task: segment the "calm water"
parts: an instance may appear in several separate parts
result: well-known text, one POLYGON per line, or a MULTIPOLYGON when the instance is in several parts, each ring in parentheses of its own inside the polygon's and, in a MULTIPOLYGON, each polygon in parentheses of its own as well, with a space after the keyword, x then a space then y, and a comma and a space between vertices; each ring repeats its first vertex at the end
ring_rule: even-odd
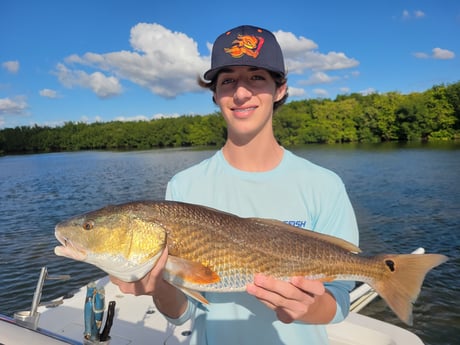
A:
MULTIPOLYGON (((460 323, 460 144, 434 145, 318 146, 314 145, 292 150, 298 154, 337 172, 346 184, 357 215, 361 233, 361 249, 370 254, 385 252, 409 252, 421 246, 429 252, 437 252, 447 254, 451 260, 430 273, 426 279, 420 296, 414 308, 414 326, 408 328, 419 335, 426 344, 454 344, 459 339, 460 323)), ((29 307, 41 266, 47 265, 50 274, 72 274, 72 279, 66 283, 50 281, 46 282, 42 300, 48 300, 65 294, 103 275, 101 271, 88 265, 57 257, 52 253, 56 242, 53 235, 55 223, 70 216, 110 204, 142 199, 163 199, 166 183, 174 173, 211 155, 215 151, 160 150, 136 152, 84 152, 0 157, 0 284, 0 312, 8 315, 29 307)), ((402 325, 380 298, 363 311, 367 315, 402 325)))

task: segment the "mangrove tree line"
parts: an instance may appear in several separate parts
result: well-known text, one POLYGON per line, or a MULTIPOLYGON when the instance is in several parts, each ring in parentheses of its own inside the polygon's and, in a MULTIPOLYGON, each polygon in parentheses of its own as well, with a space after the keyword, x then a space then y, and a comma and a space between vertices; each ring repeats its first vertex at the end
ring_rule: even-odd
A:
MULTIPOLYGON (((416 141, 451 140, 460 138, 460 82, 449 85, 437 85, 424 92, 404 94, 397 92, 364 95, 356 93, 338 96, 334 99, 312 99, 290 102, 279 109, 274 118, 275 135, 283 147, 311 143, 368 142, 397 141, 416 141)), ((38 126, 40 125, 0 129, 0 153, 44 152, 101 149, 145 149, 165 147, 200 146, 222 146, 226 137, 226 128, 220 112, 202 116, 182 116, 175 118, 165 118, 148 121, 95 123, 67 122, 58 127, 38 126)))

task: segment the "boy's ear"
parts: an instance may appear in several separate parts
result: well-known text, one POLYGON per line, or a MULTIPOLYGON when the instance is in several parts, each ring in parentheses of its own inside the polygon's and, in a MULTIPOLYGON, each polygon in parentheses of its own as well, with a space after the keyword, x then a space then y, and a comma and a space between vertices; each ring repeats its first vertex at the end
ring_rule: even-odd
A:
POLYGON ((284 84, 277 88, 276 94, 275 96, 275 100, 273 101, 277 102, 282 99, 285 95, 287 91, 287 83, 284 83, 284 84))

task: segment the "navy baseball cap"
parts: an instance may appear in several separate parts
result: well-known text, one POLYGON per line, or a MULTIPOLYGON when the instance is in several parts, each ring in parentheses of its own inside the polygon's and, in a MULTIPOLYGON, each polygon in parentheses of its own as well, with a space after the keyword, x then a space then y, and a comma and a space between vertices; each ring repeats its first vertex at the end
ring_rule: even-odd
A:
POLYGON ((284 58, 280 46, 275 37, 270 31, 260 28, 247 25, 243 25, 232 29, 224 33, 217 38, 213 46, 211 60, 211 69, 204 73, 204 79, 209 80, 213 80, 218 73, 220 69, 230 66, 253 66, 275 72, 283 76, 285 75, 284 58))

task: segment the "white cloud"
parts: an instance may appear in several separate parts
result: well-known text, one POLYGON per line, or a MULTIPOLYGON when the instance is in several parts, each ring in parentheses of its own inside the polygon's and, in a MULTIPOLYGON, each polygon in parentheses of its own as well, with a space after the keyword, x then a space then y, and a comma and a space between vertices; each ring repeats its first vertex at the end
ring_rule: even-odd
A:
POLYGON ((285 32, 280 30, 273 33, 274 34, 282 49, 284 55, 294 56, 298 54, 302 55, 306 51, 310 51, 319 47, 314 41, 301 36, 297 38, 294 34, 290 32, 285 32))
MULTIPOLYGON (((106 78, 102 89, 107 90, 109 80, 113 82, 106 97, 121 92, 120 81, 126 80, 146 88, 156 94, 166 98, 173 98, 180 94, 191 92, 199 92, 203 90, 196 83, 196 77, 209 68, 210 56, 200 54, 195 40, 180 32, 174 32, 158 24, 140 23, 131 28, 130 43, 133 50, 126 50, 101 54, 90 52, 80 55, 71 55, 56 67, 60 82, 69 87, 76 85, 89 88, 98 93, 101 98, 104 93, 99 88, 95 87, 96 80, 106 78), (114 76, 109 79, 102 74, 90 73, 87 69, 95 69, 114 76)), ((343 52, 329 52, 324 54, 317 51, 318 45, 310 39, 289 32, 277 31, 275 33, 282 47, 288 72, 300 74, 307 70, 321 71, 345 69, 359 65, 359 61, 347 57, 343 52)), ((209 51, 213 46, 209 43, 205 43, 209 51)))
MULTIPOLYGON (((200 56, 197 44, 193 39, 182 33, 172 31, 158 24, 139 23, 131 29, 130 43, 134 51, 122 51, 103 54, 87 53, 82 56, 71 55, 64 62, 68 64, 78 64, 100 69, 108 72, 120 79, 125 79, 148 89, 153 93, 168 98, 172 98, 180 94, 188 92, 196 92, 201 90, 196 81, 197 76, 209 67, 209 56, 200 56)), ((70 71, 66 65, 67 73, 81 75, 81 71, 70 71)))
POLYGON ((14 74, 18 72, 20 67, 19 61, 15 60, 16 61, 7 61, 3 63, 2 62, 2 67, 9 72, 14 74))
POLYGON ((99 71, 91 74, 81 70, 69 70, 63 63, 59 63, 56 69, 57 69, 56 73, 60 82, 65 86, 69 88, 76 86, 78 86, 91 89, 98 97, 104 99, 113 97, 119 95, 122 91, 121 85, 118 79, 112 76, 108 77, 99 71))
POLYGON ((358 71, 352 71, 351 74, 352 77, 358 77, 360 74, 360 72, 358 71))
POLYGON ((21 96, 18 96, 14 99, 8 98, 4 98, 0 99, 0 115, 24 115, 25 111, 28 107, 25 97, 21 96))
POLYGON ((418 19, 424 18, 425 17, 425 13, 423 11, 419 10, 410 11, 408 10, 403 10, 402 15, 402 19, 405 20, 409 20, 413 18, 418 19))
POLYGON ((306 94, 305 90, 302 88, 298 88, 289 86, 288 89, 289 97, 304 97, 306 94))
POLYGON ((127 117, 123 116, 119 116, 114 119, 116 121, 126 122, 143 121, 148 121, 150 120, 147 116, 143 115, 138 115, 134 116, 127 117))
POLYGON ((92 119, 88 116, 84 115, 80 117, 80 122, 87 123, 99 122, 103 122, 103 118, 99 115, 94 116, 94 120, 90 120, 92 119))
POLYGON ((427 54, 423 52, 416 52, 412 54, 417 58, 422 59, 428 59, 430 56, 427 54))
POLYGON ((17 96, 12 99, 8 97, 6 98, 0 98, 0 128, 5 126, 6 124, 11 122, 6 120, 6 116, 25 116, 29 115, 27 111, 28 107, 27 101, 25 96, 17 96))
POLYGON ((414 16, 417 18, 421 18, 425 17, 425 13, 424 12, 420 10, 416 10, 415 12, 414 10, 414 16))
POLYGON ((412 54, 417 58, 424 59, 430 59, 428 58, 444 60, 451 59, 455 58, 455 53, 451 51, 445 49, 439 48, 433 48, 432 50, 432 54, 430 55, 426 53, 422 52, 416 52, 412 54))
POLYGON ((301 36, 297 37, 290 32, 278 31, 274 33, 279 43, 283 50, 283 54, 285 59, 286 67, 289 73, 300 74, 309 69, 317 71, 345 69, 355 67, 359 65, 358 61, 352 58, 348 58, 343 52, 335 52, 331 51, 326 54, 321 53, 317 51, 318 45, 311 40, 301 36))
POLYGON ((161 113, 157 113, 152 116, 152 119, 156 119, 171 118, 178 118, 180 115, 177 113, 167 114, 161 113))
POLYGON ((46 88, 39 91, 40 96, 53 99, 56 98, 60 97, 59 96, 57 92, 57 91, 50 89, 46 89, 46 88))
POLYGON ((305 81, 300 82, 304 85, 310 85, 323 84, 330 83, 339 79, 339 77, 332 77, 323 72, 315 72, 310 78, 305 81))
POLYGON ((314 88, 313 92, 317 97, 324 98, 328 97, 329 94, 328 94, 327 90, 319 88, 315 89, 314 88))
POLYGON ((433 54, 432 55, 434 59, 453 59, 455 56, 455 54, 451 51, 444 49, 439 48, 435 48, 432 50, 433 54))
POLYGON ((368 88, 364 90, 361 90, 359 93, 365 96, 368 95, 377 93, 377 91, 373 88, 368 88))

